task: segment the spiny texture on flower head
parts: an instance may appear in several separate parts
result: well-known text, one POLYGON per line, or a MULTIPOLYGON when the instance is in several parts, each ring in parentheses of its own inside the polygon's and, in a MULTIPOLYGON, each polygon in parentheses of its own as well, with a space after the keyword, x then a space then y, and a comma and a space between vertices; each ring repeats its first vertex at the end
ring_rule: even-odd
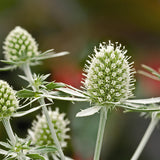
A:
POLYGON ((104 104, 107 102, 118 102, 127 99, 132 96, 132 90, 134 89, 133 85, 134 79, 133 75, 134 71, 132 67, 133 62, 129 64, 128 60, 130 57, 125 56, 126 52, 127 52, 124 47, 121 50, 121 44, 116 43, 114 46, 109 40, 109 44, 104 43, 100 43, 99 49, 95 48, 95 54, 91 59, 91 61, 87 61, 89 65, 87 67, 87 64, 85 70, 86 74, 84 74, 86 77, 83 83, 86 90, 90 97, 92 103, 104 104))
MULTIPOLYGON (((51 136, 51 133, 48 125, 47 122, 45 115, 41 115, 43 116, 37 116, 37 121, 33 121, 32 129, 28 131, 30 136, 31 136, 33 143, 37 145, 53 145, 55 144, 51 136)), ((58 139, 60 143, 61 147, 66 147, 67 143, 66 144, 66 139, 70 138, 69 137, 69 135, 67 135, 67 132, 71 129, 67 128, 67 126, 69 124, 69 120, 68 119, 64 119, 65 115, 66 114, 62 113, 60 114, 58 109, 57 107, 55 111, 48 110, 49 114, 49 115, 54 126, 55 131, 58 139)))
POLYGON ((2 80, 0 80, 0 119, 4 119, 2 118, 11 116, 14 111, 16 111, 16 108, 17 110, 19 104, 17 99, 16 98, 15 93, 11 87, 10 87, 8 83, 2 80))
POLYGON ((24 29, 18 26, 17 26, 9 33, 5 40, 3 48, 4 48, 4 52, 6 60, 13 61, 17 62, 18 61, 29 59, 30 57, 34 57, 35 55, 39 55, 38 48, 38 46, 36 42, 32 36, 24 29))

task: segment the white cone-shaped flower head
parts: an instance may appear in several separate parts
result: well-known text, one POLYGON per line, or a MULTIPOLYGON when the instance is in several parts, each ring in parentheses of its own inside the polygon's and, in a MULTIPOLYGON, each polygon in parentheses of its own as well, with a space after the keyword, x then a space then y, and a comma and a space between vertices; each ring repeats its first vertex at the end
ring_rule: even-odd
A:
POLYGON ((2 80, 0 80, 0 120, 6 117, 10 117, 11 116, 13 112, 15 112, 18 107, 19 104, 17 99, 16 98, 15 93, 11 87, 10 87, 8 83, 2 80))
MULTIPOLYGON (((32 140, 33 143, 40 146, 45 145, 53 145, 55 144, 51 136, 51 133, 48 125, 47 122, 45 115, 41 115, 43 116, 37 116, 37 120, 35 121, 33 121, 32 129, 28 131, 30 136, 31 136, 32 140)), ((56 132, 57 137, 60 143, 61 147, 66 147, 67 144, 65 140, 69 138, 69 134, 68 136, 67 133, 70 129, 66 126, 69 124, 69 120, 64 118, 65 116, 65 114, 63 113, 60 114, 58 109, 57 107, 55 111, 48 110, 49 114, 49 115, 54 126, 54 128, 56 132)))
POLYGON ((39 55, 38 48, 38 46, 36 42, 32 36, 24 29, 18 26, 17 26, 9 33, 5 40, 3 48, 4 48, 4 52, 6 60, 17 62, 18 61, 26 61, 28 59, 37 55, 39 55))
POLYGON ((127 99, 132 96, 132 90, 134 89, 133 84, 132 84, 134 80, 133 76, 134 72, 132 66, 133 62, 130 65, 128 61, 129 57, 125 56, 126 51, 123 46, 123 49, 121 49, 121 45, 116 44, 115 47, 109 40, 109 44, 104 43, 100 44, 99 49, 94 48, 95 54, 91 59, 91 61, 88 61, 88 66, 86 65, 85 71, 86 73, 84 74, 86 77, 83 83, 86 90, 90 97, 92 103, 104 104, 107 102, 118 102, 127 99))

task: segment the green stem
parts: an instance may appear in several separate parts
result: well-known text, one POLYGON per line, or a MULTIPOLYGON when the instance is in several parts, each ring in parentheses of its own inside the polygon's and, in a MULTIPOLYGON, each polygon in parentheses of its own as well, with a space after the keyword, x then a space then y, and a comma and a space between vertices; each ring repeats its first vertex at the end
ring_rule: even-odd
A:
POLYGON ((142 152, 151 135, 153 131, 155 128, 155 127, 157 124, 159 120, 157 117, 156 117, 152 118, 152 119, 143 137, 135 152, 132 157, 131 160, 137 160, 142 152))
POLYGON ((100 156, 101 148, 102 147, 102 143, 104 132, 106 122, 107 118, 107 110, 105 106, 101 108, 100 115, 99 127, 98 132, 96 144, 94 156, 94 160, 99 160, 100 156))
POLYGON ((10 139, 13 146, 15 145, 16 141, 16 139, 10 124, 10 119, 8 118, 4 118, 2 121, 8 135, 9 139, 10 139))
MULTIPOLYGON (((58 151, 61 158, 61 160, 65 160, 65 157, 59 142, 54 128, 54 125, 51 120, 49 116, 47 108, 45 104, 44 98, 41 98, 39 101, 39 103, 43 106, 42 109, 45 116, 50 129, 52 138, 54 141, 58 151)), ((33 84, 33 79, 32 74, 30 68, 31 67, 27 64, 26 64, 22 67, 25 74, 28 78, 30 82, 30 84, 33 84)), ((37 89, 32 85, 33 90, 35 91, 37 89)))
POLYGON ((50 128, 52 139, 54 140, 54 144, 55 143, 60 155, 61 159, 64 160, 65 160, 65 156, 64 155, 61 147, 56 134, 53 124, 48 113, 47 107, 45 105, 44 98, 40 99, 40 104, 43 105, 42 109, 45 116, 47 120, 49 128, 50 128))

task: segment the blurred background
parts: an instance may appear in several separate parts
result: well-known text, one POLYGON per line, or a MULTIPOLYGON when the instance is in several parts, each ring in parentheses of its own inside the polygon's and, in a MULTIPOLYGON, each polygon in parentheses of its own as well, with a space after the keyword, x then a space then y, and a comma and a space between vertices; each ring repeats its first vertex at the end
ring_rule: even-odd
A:
MULTIPOLYGON (((128 49, 128 55, 132 56, 131 61, 135 61, 134 69, 138 70, 142 69, 140 64, 145 64, 150 66, 157 70, 160 65, 160 0, 132 0, 128 1, 124 0, 65 0, 0 0, 0 44, 3 45, 3 42, 8 33, 16 26, 21 26, 30 32, 39 44, 39 50, 43 51, 54 48, 56 52, 65 51, 69 51, 70 55, 44 61, 43 65, 35 67, 32 70, 37 73, 51 73, 50 81, 55 80, 58 82, 64 82, 78 88, 81 86, 83 67, 88 56, 93 53, 93 48, 101 42, 110 40, 114 42, 118 41, 128 49)), ((150 120, 140 116, 138 113, 128 113, 124 114, 121 110, 117 109, 109 118, 106 128, 102 152, 101 160, 129 160, 131 156, 134 152, 148 125, 150 120)), ((55 101, 53 108, 60 107, 60 112, 66 112, 67 116, 71 122, 70 126, 71 130, 70 132, 71 138, 68 142, 68 146, 65 150, 65 154, 77 160, 91 160, 93 156, 99 118, 99 114, 90 117, 82 118, 75 118, 75 114, 81 109, 89 107, 89 103, 75 103, 55 101)), ((160 95, 160 83, 137 74, 136 77, 137 80, 135 94, 135 98, 144 98, 158 96, 160 95)), ((160 160, 160 130, 158 126, 152 135, 139 160, 160 160)), ((11 121, 14 130, 19 137, 27 137, 27 129, 31 127, 31 122, 40 111, 21 118, 16 118, 11 121)), ((12 72, 9 71, 0 73, 0 78, 9 82, 16 91, 27 85, 17 75, 22 74, 20 70, 16 70, 12 72)), ((0 125, 0 141, 7 137, 1 122, 0 125)), ((4 59, 2 47, 0 47, 0 59, 4 59)), ((4 65, 0 63, 0 68, 4 65)))

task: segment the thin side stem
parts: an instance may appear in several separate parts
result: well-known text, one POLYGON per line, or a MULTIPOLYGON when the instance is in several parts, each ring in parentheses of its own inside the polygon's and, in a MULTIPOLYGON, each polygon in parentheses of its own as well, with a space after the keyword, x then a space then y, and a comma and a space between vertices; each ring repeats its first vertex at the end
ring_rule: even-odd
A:
POLYGON ((94 160, 99 160, 101 151, 103 138, 105 126, 107 119, 107 110, 105 106, 101 108, 100 115, 99 127, 98 132, 96 144, 94 155, 94 160))
POLYGON ((16 139, 10 124, 10 119, 8 118, 4 118, 2 121, 4 126, 9 138, 10 139, 13 146, 15 145, 16 141, 16 139))
POLYGON ((65 160, 65 156, 64 155, 61 147, 59 142, 55 131, 54 128, 53 124, 48 113, 47 107, 45 105, 44 98, 43 98, 39 100, 41 105, 43 105, 42 109, 45 116, 47 120, 49 128, 50 128, 52 139, 54 140, 54 144, 55 143, 60 155, 61 159, 64 160, 65 160))
MULTIPOLYGON (((52 139, 53 139, 58 150, 59 154, 61 158, 61 160, 65 160, 65 157, 59 142, 54 128, 54 125, 51 120, 49 116, 47 108, 45 104, 44 98, 41 98, 39 101, 39 103, 43 106, 42 109, 45 116, 51 132, 52 139)), ((33 83, 33 79, 32 74, 30 68, 31 67, 27 64, 26 64, 22 67, 25 74, 28 78, 30 82, 31 85, 33 83)), ((36 88, 32 85, 33 90, 36 90, 36 88)))
POLYGON ((133 155, 131 159, 132 160, 138 160, 139 157, 147 143, 152 133, 155 128, 155 127, 157 124, 159 120, 157 120, 159 119, 155 117, 153 118, 152 119, 143 137, 141 141, 133 155))

